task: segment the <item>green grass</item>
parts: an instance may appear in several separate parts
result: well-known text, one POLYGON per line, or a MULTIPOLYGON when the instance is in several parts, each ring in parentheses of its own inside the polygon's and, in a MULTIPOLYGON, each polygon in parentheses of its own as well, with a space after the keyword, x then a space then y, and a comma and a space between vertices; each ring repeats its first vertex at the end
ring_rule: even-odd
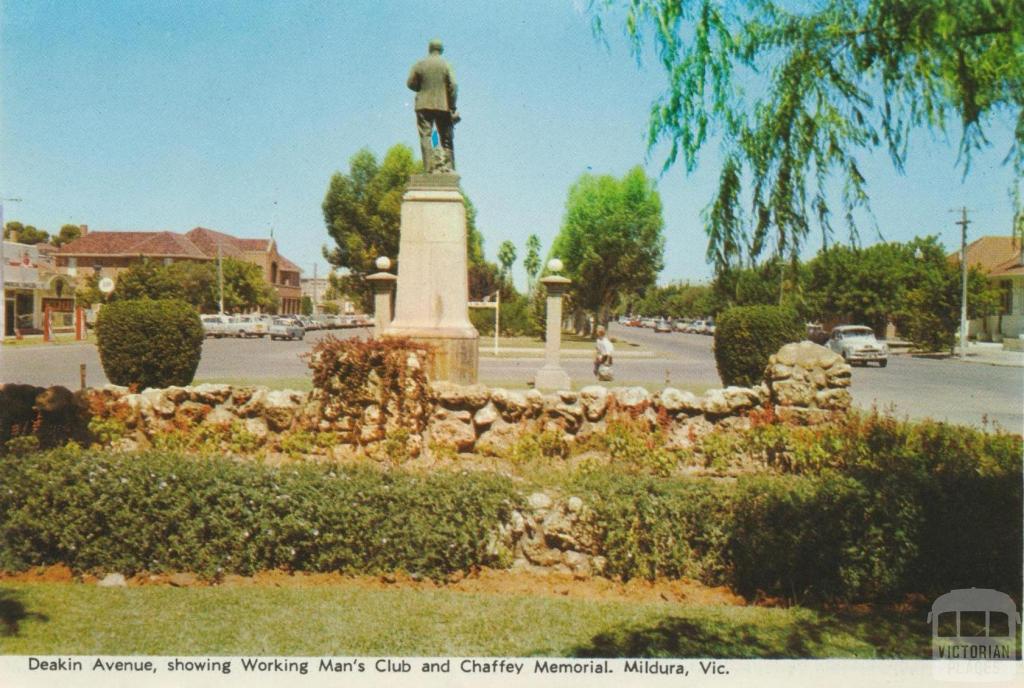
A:
MULTIPOLYGON (((545 342, 538 337, 517 336, 519 337, 499 337, 499 349, 510 348, 531 348, 543 352, 545 342)), ((566 332, 562 334, 561 345, 563 349, 582 350, 593 351, 595 346, 593 338, 566 332)), ((612 337, 613 343, 624 350, 641 351, 645 348, 638 344, 612 337)), ((480 335, 480 349, 489 351, 493 349, 493 335, 480 335)))
POLYGON ((83 344, 91 344, 95 345, 96 339, 94 332, 90 330, 87 334, 87 339, 83 341, 76 340, 73 334, 63 334, 55 335, 54 341, 48 342, 44 342, 41 335, 30 335, 20 340, 10 337, 5 338, 2 346, 7 347, 33 347, 56 346, 83 344))
POLYGON ((723 606, 691 607, 672 604, 587 600, 549 596, 477 594, 424 589, 366 590, 342 585, 300 588, 248 587, 210 588, 137 587, 112 589, 80 584, 4 583, 0 587, 0 653, 25 655, 142 654, 167 655, 437 655, 653 657, 927 657, 930 637, 923 612, 904 615, 881 613, 839 616, 802 608, 785 609, 723 606))

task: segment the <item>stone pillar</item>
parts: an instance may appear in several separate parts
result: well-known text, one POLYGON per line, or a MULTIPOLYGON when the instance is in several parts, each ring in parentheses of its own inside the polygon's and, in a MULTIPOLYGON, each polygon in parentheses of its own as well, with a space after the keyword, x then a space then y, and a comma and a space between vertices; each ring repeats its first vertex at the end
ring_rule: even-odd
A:
POLYGON ((380 338, 392 321, 392 296, 397 276, 383 271, 367 276, 366 280, 371 283, 374 293, 374 336, 380 338))
POLYGON ((402 202, 395 318, 385 330, 385 335, 406 336, 433 346, 434 354, 427 367, 427 374, 433 380, 445 380, 460 384, 474 384, 478 377, 478 333, 468 319, 468 272, 465 206, 458 185, 459 176, 452 174, 412 175, 402 202))
POLYGON ((560 365, 560 354, 563 295, 572 281, 564 277, 553 275, 540 280, 547 290, 546 307, 546 328, 545 361, 544 365, 535 375, 535 388, 539 390, 554 391, 571 389, 570 377, 560 365))

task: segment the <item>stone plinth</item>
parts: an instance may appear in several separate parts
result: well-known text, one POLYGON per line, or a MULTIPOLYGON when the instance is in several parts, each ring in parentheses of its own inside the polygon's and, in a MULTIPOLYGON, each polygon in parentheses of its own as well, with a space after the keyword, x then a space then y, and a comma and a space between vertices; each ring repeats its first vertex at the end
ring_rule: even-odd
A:
POLYGON ((534 384, 537 390, 571 390, 571 382, 567 373, 560 365, 561 327, 562 321, 562 298, 571 283, 569 279, 555 275, 540 279, 547 291, 546 310, 545 364, 536 374, 534 384))
POLYGON ((384 331, 385 335, 406 336, 433 346, 436 353, 428 366, 428 375, 435 380, 445 380, 461 384, 476 383, 478 374, 478 333, 469 321, 465 202, 458 188, 458 176, 446 174, 412 175, 402 202, 397 292, 394 319, 384 331))
POLYGON ((378 337, 382 335, 392 320, 392 299, 396 276, 386 272, 379 272, 368 276, 366 280, 371 282, 374 293, 374 336, 378 337))

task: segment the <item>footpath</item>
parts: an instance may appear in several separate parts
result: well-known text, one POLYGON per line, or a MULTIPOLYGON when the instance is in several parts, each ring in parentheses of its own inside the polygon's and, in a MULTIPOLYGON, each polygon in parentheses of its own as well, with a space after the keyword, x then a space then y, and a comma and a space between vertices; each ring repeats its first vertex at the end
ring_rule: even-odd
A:
POLYGON ((1011 367, 1024 367, 1024 352, 1004 350, 1001 343, 979 342, 969 342, 965 359, 960 359, 960 352, 958 347, 955 355, 944 353, 931 354, 923 353, 915 353, 907 351, 894 354, 925 358, 942 359, 958 363, 962 362, 969 363, 1011 367))

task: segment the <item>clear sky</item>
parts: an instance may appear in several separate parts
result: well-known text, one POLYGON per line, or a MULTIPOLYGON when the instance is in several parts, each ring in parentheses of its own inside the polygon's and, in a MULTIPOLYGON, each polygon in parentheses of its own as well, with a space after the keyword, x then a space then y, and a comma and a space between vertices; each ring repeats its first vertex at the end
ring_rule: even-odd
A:
MULTIPOLYGON (((647 111, 665 81, 657 64, 636 65, 619 26, 610 27, 608 46, 593 38, 583 0, 535 0, 463 2, 346 0, 120 2, 0 0, 0 195, 24 199, 6 206, 6 217, 53 231, 68 221, 98 230, 188 230, 197 225, 252 238, 273 233, 282 252, 312 274, 314 261, 325 271, 320 247, 328 241, 320 206, 332 172, 347 171, 349 157, 364 146, 381 156, 393 144, 404 143, 417 150, 411 92, 404 86, 410 65, 425 54, 429 38, 442 37, 459 81, 461 122, 455 133, 456 154, 464 189, 475 204, 488 258, 493 259, 502 240, 513 240, 521 260, 527 235, 537 232, 546 252, 560 225, 568 188, 582 172, 622 174, 637 163, 659 176, 662 158, 645 150, 647 111)), ((978 157, 966 182, 956 166, 956 130, 948 139, 921 131, 915 138, 905 176, 896 174, 884 152, 863 161, 878 227, 886 240, 907 240, 918 234, 937 234, 949 249, 959 246, 959 232, 950 209, 964 205, 972 209, 971 235, 1010 233, 1010 168, 1001 164, 1013 129, 1006 119, 989 130, 994 148, 978 157)), ((666 266, 659 281, 708 279, 701 213, 717 181, 718 159, 710 147, 692 176, 676 167, 658 179, 665 212, 666 266)), ((878 241, 878 235, 866 228, 864 243, 878 241)), ((520 261, 515 269, 520 285, 524 280, 520 261)))

